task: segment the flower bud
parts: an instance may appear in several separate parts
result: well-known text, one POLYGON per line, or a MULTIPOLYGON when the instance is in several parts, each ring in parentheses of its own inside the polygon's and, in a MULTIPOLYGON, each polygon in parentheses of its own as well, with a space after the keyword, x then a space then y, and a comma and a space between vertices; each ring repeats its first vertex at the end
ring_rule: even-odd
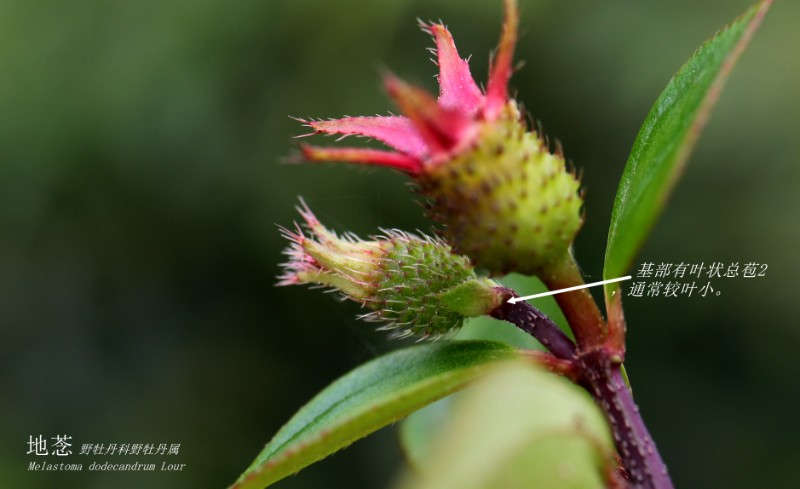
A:
POLYGON ((422 24, 423 29, 432 35, 436 44, 440 91, 438 99, 392 75, 385 76, 385 89, 404 115, 397 115, 302 121, 316 133, 345 136, 358 135, 376 139, 392 150, 349 147, 332 148, 304 145, 302 149, 306 161, 337 161, 385 166, 405 172, 416 180, 418 190, 425 198, 430 216, 444 226, 441 232, 457 253, 466 255, 476 264, 497 275, 513 271, 538 275, 564 256, 582 224, 580 185, 573 172, 568 171, 560 148, 553 154, 543 137, 527 127, 516 102, 508 95, 508 81, 511 76, 514 46, 517 38, 518 17, 515 0, 505 0, 506 20, 485 92, 481 90, 471 75, 467 61, 460 58, 450 33, 442 24, 422 24))
POLYGON ((527 131, 514 102, 509 102, 496 120, 482 123, 479 134, 470 148, 429 169, 418 177, 419 191, 430 199, 429 211, 436 220, 444 224, 443 234, 458 252, 474 258, 476 263, 495 274, 503 274, 513 271, 529 274, 536 274, 566 253, 582 223, 580 185, 574 174, 566 169, 564 158, 560 151, 553 154, 536 133, 527 131))
POLYGON ((345 298, 359 302, 372 311, 359 317, 368 321, 384 323, 380 330, 395 330, 395 337, 417 336, 423 338, 437 338, 460 327, 466 318, 487 314, 504 303, 510 297, 507 291, 491 280, 476 276, 469 259, 452 253, 451 248, 438 238, 422 237, 396 230, 385 230, 383 236, 362 240, 351 234, 339 236, 322 225, 305 205, 299 209, 304 221, 304 227, 297 225, 294 231, 283 229, 283 235, 292 242, 285 252, 289 259, 283 266, 284 270, 277 285, 312 284, 327 287, 340 292, 345 298))

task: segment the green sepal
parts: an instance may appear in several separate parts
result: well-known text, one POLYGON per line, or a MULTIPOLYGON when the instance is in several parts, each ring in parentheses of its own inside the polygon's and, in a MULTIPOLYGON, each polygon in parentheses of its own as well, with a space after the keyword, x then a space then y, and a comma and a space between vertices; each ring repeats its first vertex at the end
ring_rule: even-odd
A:
POLYGON ((466 317, 476 317, 488 314, 509 299, 510 295, 502 290, 498 284, 488 279, 475 279, 463 283, 444 292, 439 295, 439 299, 450 309, 466 317))

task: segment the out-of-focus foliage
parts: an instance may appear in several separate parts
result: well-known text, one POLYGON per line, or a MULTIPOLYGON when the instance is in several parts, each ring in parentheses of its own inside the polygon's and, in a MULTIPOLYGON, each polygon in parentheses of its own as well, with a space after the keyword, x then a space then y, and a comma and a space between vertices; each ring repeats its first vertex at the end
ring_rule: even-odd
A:
MULTIPOLYGON (((485 80, 487 53, 498 38, 502 8, 498 2, 321 0, 112 2, 31 0, 0 2, 0 487, 165 488, 224 487, 292 414, 333 379, 398 344, 352 319, 357 307, 302 290, 273 288, 283 245, 274 224, 291 224, 297 194, 302 194, 325 222, 366 235, 377 227, 430 228, 398 175, 380 171, 282 164, 303 129, 287 115, 330 117, 393 110, 380 88, 378 72, 384 66, 433 90, 435 69, 427 60, 428 37, 416 29, 416 17, 446 20, 477 78, 485 80), (67 433, 81 443, 181 443, 178 461, 189 464, 182 473, 28 473, 27 437, 67 433)), ((629 327, 628 366, 640 406, 678 487, 799 487, 796 408, 800 391, 793 361, 800 337, 794 322, 798 232, 800 65, 796 60, 798 2, 778 2, 734 72, 679 187, 639 261, 768 263, 765 278, 724 280, 719 298, 624 299, 629 327)), ((519 58, 528 62, 510 82, 547 134, 561 139, 567 156, 583 171, 587 217, 574 251, 589 279, 599 280, 614 191, 636 132, 657 95, 702 40, 749 5, 750 1, 523 1, 519 58)), ((284 488, 372 488, 385 486, 400 459, 393 432, 383 431, 279 484, 284 488)))
POLYGON ((509 363, 488 374, 460 396, 451 413, 440 428, 442 436, 437 438, 426 457, 415 461, 415 471, 409 471, 399 487, 411 489, 522 489, 532 487, 547 489, 590 488, 605 489, 608 475, 616 470, 613 441, 607 422, 599 408, 587 393, 567 379, 521 363, 509 363))

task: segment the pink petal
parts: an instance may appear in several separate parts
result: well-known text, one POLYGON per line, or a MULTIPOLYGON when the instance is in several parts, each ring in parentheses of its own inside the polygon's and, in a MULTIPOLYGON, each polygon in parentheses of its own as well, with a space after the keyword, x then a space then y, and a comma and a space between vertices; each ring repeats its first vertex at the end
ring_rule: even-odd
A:
POLYGON ((427 152, 426 144, 420 136, 412 123, 408 118, 400 116, 376 116, 374 117, 348 117, 336 120, 320 121, 308 121, 307 125, 319 133, 350 135, 360 135, 376 139, 401 152, 421 159, 427 152))
POLYGON ((483 95, 472 76, 467 62, 460 58, 451 34, 442 24, 436 24, 428 27, 435 39, 437 50, 438 64, 440 72, 438 77, 440 88, 439 104, 444 107, 458 109, 471 114, 478 108, 483 101, 483 95))
POLYGON ((307 161, 320 162, 338 161, 351 163, 384 166, 399 170, 413 176, 418 175, 422 168, 422 164, 420 160, 400 153, 366 148, 331 148, 302 145, 301 150, 304 157, 307 161))
POLYGON ((454 148, 471 135, 474 124, 470 116, 462 111, 454 108, 442 108, 431 95, 422 89, 411 85, 392 75, 386 75, 385 80, 385 85, 388 92, 402 111, 412 122, 430 150, 432 154, 447 152, 454 148))
POLYGON ((515 0, 505 0, 505 21, 498 51, 492 65, 487 87, 486 102, 484 108, 484 117, 488 120, 494 120, 508 100, 508 82, 512 73, 512 65, 514 49, 516 43, 519 17, 515 0))

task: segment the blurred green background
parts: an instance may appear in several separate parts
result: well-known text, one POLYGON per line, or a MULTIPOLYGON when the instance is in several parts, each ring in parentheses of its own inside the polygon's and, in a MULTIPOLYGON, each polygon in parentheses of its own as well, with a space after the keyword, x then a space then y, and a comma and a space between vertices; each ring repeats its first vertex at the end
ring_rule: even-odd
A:
MULTIPOLYGON (((320 117, 382 113, 393 108, 381 91, 378 73, 384 67, 435 90, 434 67, 427 60, 430 40, 416 28, 416 18, 446 20, 477 78, 485 81, 488 53, 499 37, 501 1, 392 0, 152 1, 34 1, 0 2, 0 488, 221 488, 233 481, 286 419, 316 392, 353 367, 399 345, 353 319, 358 307, 309 290, 273 287, 283 246, 275 224, 290 225, 299 193, 331 227, 367 234, 380 227, 430 230, 402 177, 387 171, 280 163, 297 148, 292 138, 305 130, 287 116, 320 117), (181 443, 180 454, 170 460, 189 464, 183 473, 29 473, 26 441, 36 435, 72 435, 76 454, 81 443, 181 443)), ((797 55, 800 2, 778 1, 733 75, 681 184, 638 261, 768 263, 766 278, 723 281, 719 298, 626 299, 629 334, 628 366, 636 398, 679 488, 800 487, 800 447, 797 288, 800 194, 800 59, 797 55)), ((517 53, 527 64, 511 80, 521 100, 583 173, 587 221, 576 243, 576 255, 590 279, 600 280, 607 227, 616 184, 639 125, 671 75, 706 37, 747 8, 748 0, 592 1, 521 0, 523 34, 517 53)), ((380 488, 391 479, 402 460, 393 430, 387 429, 275 486, 283 488, 380 488)), ((64 461, 133 461, 136 457, 73 457, 64 461)))

